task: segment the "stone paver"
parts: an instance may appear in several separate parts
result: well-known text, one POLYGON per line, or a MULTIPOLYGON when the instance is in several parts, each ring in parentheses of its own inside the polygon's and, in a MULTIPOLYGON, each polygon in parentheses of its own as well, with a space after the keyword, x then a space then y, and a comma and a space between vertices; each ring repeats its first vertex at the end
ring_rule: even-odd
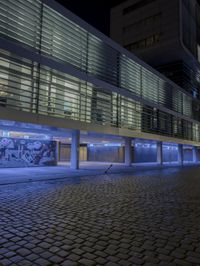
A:
POLYGON ((132 266, 137 265, 200 265, 200 176, 200 167, 196 166, 192 168, 188 167, 179 168, 157 169, 142 172, 105 175, 90 177, 83 177, 70 183, 63 180, 8 185, 0 186, 0 266, 11 265, 23 266, 34 265, 92 266, 109 265, 128 265, 132 266))

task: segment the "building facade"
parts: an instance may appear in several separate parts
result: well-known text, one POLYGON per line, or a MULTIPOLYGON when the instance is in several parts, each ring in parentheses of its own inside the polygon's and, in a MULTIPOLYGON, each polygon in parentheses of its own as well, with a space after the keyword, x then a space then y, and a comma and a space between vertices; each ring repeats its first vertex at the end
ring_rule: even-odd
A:
MULTIPOLYGON (((133 162, 141 162, 148 149, 149 155, 146 160, 154 155, 154 161, 161 163, 165 161, 197 161, 199 157, 198 146, 200 142, 200 116, 193 110, 200 107, 200 100, 149 66, 122 47, 105 36, 64 8, 52 0, 1 0, 0 5, 0 111, 0 125, 1 149, 0 162, 3 167, 10 160, 30 162, 30 165, 54 165, 58 159, 68 153, 66 146, 70 146, 71 167, 78 168, 80 155, 86 160, 108 160, 106 149, 110 152, 110 161, 123 161, 129 165, 133 162), (55 142, 61 143, 61 139, 68 139, 58 156, 58 146, 55 142), (103 158, 97 158, 100 149, 103 158), (87 156, 83 153, 86 146, 87 156), (117 158, 113 159, 117 153, 117 158)), ((28 166, 26 162, 19 166, 28 166)))
MULTIPOLYGON (((184 89, 194 97, 200 99, 200 5, 198 0, 172 0, 168 1, 160 0, 153 0, 149 1, 143 0, 130 0, 113 8, 111 14, 111 37, 127 49, 158 70, 184 89)), ((196 113, 200 111, 195 107, 196 113)))

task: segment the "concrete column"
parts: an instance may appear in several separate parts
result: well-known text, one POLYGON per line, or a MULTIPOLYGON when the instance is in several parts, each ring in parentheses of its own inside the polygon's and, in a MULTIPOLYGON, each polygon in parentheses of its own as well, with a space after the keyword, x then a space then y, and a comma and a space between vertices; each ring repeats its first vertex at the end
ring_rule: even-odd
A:
POLYGON ((128 137, 126 137, 125 140, 125 163, 127 166, 131 166, 132 162, 132 139, 128 137))
POLYGON ((162 143, 163 142, 159 141, 157 143, 157 164, 158 162, 161 166, 163 163, 163 154, 162 149, 163 151, 162 147, 162 143))
POLYGON ((79 153, 80 137, 80 131, 78 130, 73 130, 72 134, 71 147, 71 168, 74 169, 79 169, 79 153))
POLYGON ((56 141, 56 162, 58 165, 58 162, 60 158, 59 159, 60 155, 60 142, 58 141, 56 141))
POLYGON ((178 163, 182 165, 183 165, 183 145, 182 144, 178 144, 178 163))
POLYGON ((192 147, 193 158, 193 162, 196 163, 197 161, 197 147, 195 146, 192 147))

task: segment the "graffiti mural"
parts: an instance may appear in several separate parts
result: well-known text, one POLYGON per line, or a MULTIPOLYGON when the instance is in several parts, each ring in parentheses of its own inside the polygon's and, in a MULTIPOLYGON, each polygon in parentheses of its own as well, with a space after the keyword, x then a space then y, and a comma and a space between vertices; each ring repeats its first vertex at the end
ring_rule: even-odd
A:
POLYGON ((39 140, 21 139, 8 138, 2 137, 4 138, 0 138, 0 167, 17 167, 40 166, 49 166, 56 165, 56 142, 54 141, 39 140))

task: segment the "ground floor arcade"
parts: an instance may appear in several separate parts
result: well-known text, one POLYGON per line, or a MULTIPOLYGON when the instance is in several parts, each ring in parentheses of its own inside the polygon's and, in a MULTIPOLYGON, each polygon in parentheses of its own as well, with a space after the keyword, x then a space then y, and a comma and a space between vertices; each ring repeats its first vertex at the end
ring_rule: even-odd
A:
POLYGON ((72 135, 71 142, 70 144, 65 144, 61 142, 57 142, 58 148, 57 147, 58 157, 58 162, 70 161, 72 169, 78 169, 80 161, 97 162, 123 163, 128 166, 135 164, 161 164, 183 164, 196 163, 200 162, 200 148, 196 146, 165 142, 152 140, 142 139, 133 139, 129 137, 124 137, 115 140, 114 138, 110 139, 102 140, 98 142, 93 141, 88 143, 81 142, 80 131, 74 131, 72 135))
POLYGON ((1 126, 0 131, 0 168, 15 167, 22 167, 67 165, 73 169, 79 169, 80 162, 87 162, 87 165, 92 164, 95 162, 99 163, 114 164, 122 164, 126 166, 142 164, 180 164, 180 165, 200 162, 200 147, 186 143, 178 143, 174 141, 164 140, 156 140, 156 135, 154 139, 146 139, 138 137, 122 136, 111 134, 106 134, 89 131, 70 129, 53 128, 36 125, 30 127, 25 124, 17 125, 7 121, 7 125, 1 126))

